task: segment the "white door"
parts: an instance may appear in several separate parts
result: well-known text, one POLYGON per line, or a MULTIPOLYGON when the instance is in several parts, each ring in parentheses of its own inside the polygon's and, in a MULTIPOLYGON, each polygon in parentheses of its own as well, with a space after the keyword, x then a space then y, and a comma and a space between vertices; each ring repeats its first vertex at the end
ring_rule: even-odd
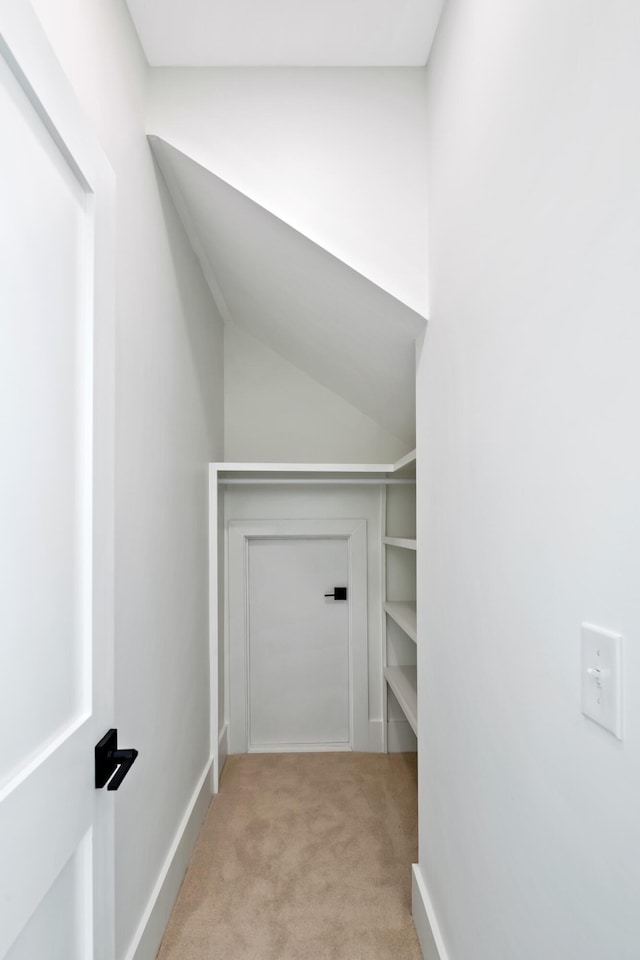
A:
POLYGON ((349 600, 337 600, 329 596, 336 587, 348 587, 348 552, 346 539, 255 539, 250 541, 248 567, 249 626, 248 634, 249 750, 285 749, 346 749, 350 742, 349 667, 349 600))
POLYGON ((19 0, 0 0, 0 451, 0 897, 0 959, 7 960, 109 960, 113 956, 111 795, 95 790, 93 748, 112 723, 112 241, 113 179, 29 6, 19 0))
MULTIPOLYGON (((363 518, 315 519, 228 520, 227 527, 228 549, 228 627, 225 645, 225 708, 221 742, 227 740, 229 753, 275 750, 370 749, 367 595, 367 522, 363 518), (258 682, 263 671, 250 663, 251 642, 250 556, 257 557, 252 547, 259 541, 288 541, 294 552, 283 546, 291 574, 264 569, 264 577, 279 577, 275 583, 262 582, 261 592, 264 599, 266 617, 291 618, 292 623, 279 643, 283 670, 271 679, 271 688, 259 693, 261 703, 255 706, 265 714, 275 698, 298 697, 298 704, 290 700, 282 715, 278 732, 274 726, 270 735, 279 738, 270 743, 258 730, 256 717, 251 717, 251 683, 258 682), (300 718, 300 704, 316 703, 316 685, 322 676, 322 702, 335 704, 333 716, 323 729, 313 729, 307 716, 305 736, 313 736, 313 740, 303 740, 299 729, 294 733, 285 729, 295 711, 300 718), (295 545, 316 540, 337 542, 338 558, 308 577, 303 564, 295 556, 295 545), (305 645, 305 637, 322 636, 322 627, 308 628, 310 603, 321 621, 329 625, 327 642, 317 641, 317 649, 305 645), (346 621, 348 732, 344 740, 344 637, 340 626, 346 621), (337 586, 348 586, 348 602, 323 597, 337 586), (309 681, 309 665, 315 662, 319 667, 313 680, 309 681), (342 563, 347 556, 345 580, 339 581, 345 569, 342 563), (340 740, 329 740, 325 737, 339 736, 340 740), (302 628, 292 625, 295 617, 302 628), (294 740, 282 739, 294 735, 294 740)), ((254 639, 254 653, 265 662, 265 671, 271 670, 272 651, 268 640, 262 650, 254 639)), ((217 556, 217 529, 211 537, 212 570, 217 556)), ((217 687, 217 658, 212 658, 213 686, 217 687)))

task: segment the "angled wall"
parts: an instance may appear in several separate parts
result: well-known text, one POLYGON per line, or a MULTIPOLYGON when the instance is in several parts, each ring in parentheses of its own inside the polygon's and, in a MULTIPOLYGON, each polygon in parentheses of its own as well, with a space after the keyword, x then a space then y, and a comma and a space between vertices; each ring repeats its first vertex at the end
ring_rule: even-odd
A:
POLYGON ((407 452, 407 443, 389 432, 351 405, 258 341, 232 324, 227 324, 224 333, 225 381, 225 457, 228 461, 325 462, 394 462, 407 452))
POLYGON ((147 130, 177 148, 418 313, 427 316, 427 241, 426 142, 424 68, 156 68, 151 70, 147 130))
POLYGON ((237 325, 389 431, 404 440, 408 448, 413 447, 415 416, 415 339, 424 328, 424 319, 334 256, 211 172, 163 141, 151 137, 151 143, 225 321, 237 325))

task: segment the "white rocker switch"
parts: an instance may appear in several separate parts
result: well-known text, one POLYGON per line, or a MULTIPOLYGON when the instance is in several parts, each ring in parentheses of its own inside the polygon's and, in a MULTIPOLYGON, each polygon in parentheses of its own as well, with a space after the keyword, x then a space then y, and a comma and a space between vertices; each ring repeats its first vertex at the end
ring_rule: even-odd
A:
POLYGON ((622 635, 588 623, 583 623, 581 627, 582 647, 582 713, 614 734, 618 739, 622 740, 622 635))

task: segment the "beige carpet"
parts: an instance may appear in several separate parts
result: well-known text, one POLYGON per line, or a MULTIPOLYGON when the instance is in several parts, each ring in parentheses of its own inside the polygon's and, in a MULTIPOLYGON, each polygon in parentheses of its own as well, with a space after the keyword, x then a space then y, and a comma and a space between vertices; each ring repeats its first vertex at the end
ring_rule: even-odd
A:
POLYGON ((235 756, 227 760, 219 795, 213 799, 158 956, 158 960, 422 960, 410 913, 411 865, 417 858, 417 780, 415 755, 319 753, 235 756))

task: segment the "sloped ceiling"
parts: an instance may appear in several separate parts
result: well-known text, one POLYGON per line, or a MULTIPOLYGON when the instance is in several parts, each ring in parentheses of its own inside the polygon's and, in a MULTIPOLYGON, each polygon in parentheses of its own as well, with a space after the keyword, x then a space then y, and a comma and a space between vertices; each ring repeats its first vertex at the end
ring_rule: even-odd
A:
POLYGON ((159 138, 151 138, 152 147, 225 322, 233 322, 410 445, 415 429, 415 341, 426 323, 422 317, 202 166, 159 138))
POLYGON ((444 0, 126 0, 148 60, 151 66, 422 66, 426 62, 444 0))
POLYGON ((150 70, 146 129, 218 175, 219 177, 417 312, 426 315, 428 308, 428 245, 427 180, 428 154, 425 71, 421 68, 307 68, 167 68, 150 70))

